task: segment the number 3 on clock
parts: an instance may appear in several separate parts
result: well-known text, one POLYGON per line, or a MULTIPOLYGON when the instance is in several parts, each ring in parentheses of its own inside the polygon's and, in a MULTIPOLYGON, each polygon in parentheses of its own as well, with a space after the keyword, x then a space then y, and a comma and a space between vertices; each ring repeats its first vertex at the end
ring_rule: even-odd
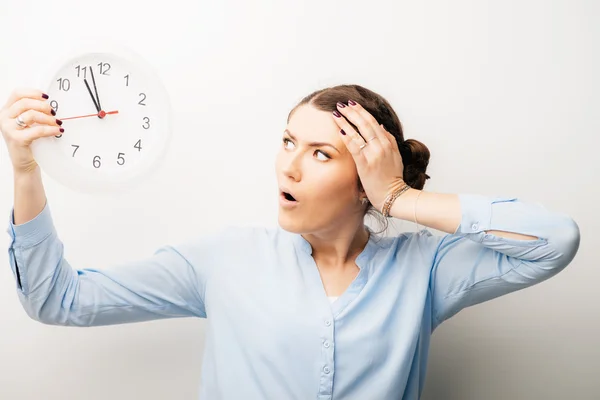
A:
POLYGON ((61 135, 34 141, 31 148, 40 167, 54 179, 77 190, 92 192, 114 190, 123 190, 138 182, 158 166, 167 150, 171 135, 171 108, 167 92, 147 61, 121 45, 102 43, 73 51, 58 60, 57 66, 48 69, 42 86, 50 96, 49 102, 65 130, 61 135), (132 144, 137 151, 127 152, 132 144))

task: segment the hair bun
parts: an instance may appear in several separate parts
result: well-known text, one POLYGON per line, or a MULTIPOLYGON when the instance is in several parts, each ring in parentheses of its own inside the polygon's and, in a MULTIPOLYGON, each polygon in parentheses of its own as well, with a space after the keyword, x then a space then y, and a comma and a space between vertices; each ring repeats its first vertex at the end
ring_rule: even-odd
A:
POLYGON ((411 187, 419 190, 423 189, 425 182, 431 177, 426 172, 430 157, 430 151, 424 144, 414 139, 408 139, 403 142, 400 148, 400 152, 404 167, 403 180, 411 187))

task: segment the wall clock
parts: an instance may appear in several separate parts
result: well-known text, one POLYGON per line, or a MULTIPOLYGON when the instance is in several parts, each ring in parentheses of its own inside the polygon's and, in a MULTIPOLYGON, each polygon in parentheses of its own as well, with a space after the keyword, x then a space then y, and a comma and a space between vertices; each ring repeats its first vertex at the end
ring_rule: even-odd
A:
POLYGON ((126 189, 134 185, 156 168, 167 151, 171 135, 172 113, 167 91, 149 63, 131 50, 122 46, 98 43, 73 49, 60 59, 56 66, 44 71, 41 86, 49 96, 48 101, 63 124, 64 132, 60 135, 38 139, 31 146, 34 157, 42 170, 55 180, 76 190, 88 192, 102 192, 126 189))

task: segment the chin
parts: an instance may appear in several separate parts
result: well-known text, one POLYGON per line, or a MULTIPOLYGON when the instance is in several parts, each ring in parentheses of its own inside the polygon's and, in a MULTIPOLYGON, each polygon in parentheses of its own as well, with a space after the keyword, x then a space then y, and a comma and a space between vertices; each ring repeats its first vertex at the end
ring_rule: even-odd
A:
POLYGON ((314 215, 310 216, 304 215, 302 213, 290 212, 284 209, 280 209, 278 216, 278 225, 284 230, 292 233, 301 234, 306 234, 315 232, 320 230, 320 224, 323 224, 324 220, 317 220, 314 215))
POLYGON ((302 215, 293 215, 287 214, 285 210, 280 210, 278 218, 278 223, 281 228, 286 231, 297 234, 311 234, 322 231, 332 225, 325 219, 320 219, 314 215, 310 217, 302 215))
POLYGON ((280 212, 278 219, 278 223, 281 228, 286 231, 299 234, 305 233, 305 228, 303 223, 299 219, 287 216, 282 216, 280 212))

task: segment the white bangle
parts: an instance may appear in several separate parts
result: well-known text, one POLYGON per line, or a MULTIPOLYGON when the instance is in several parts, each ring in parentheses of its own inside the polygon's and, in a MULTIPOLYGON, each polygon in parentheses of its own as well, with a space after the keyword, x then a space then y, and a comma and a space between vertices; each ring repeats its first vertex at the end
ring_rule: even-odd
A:
POLYGON ((424 191, 420 190, 416 198, 414 208, 414 217, 415 223, 417 226, 417 232, 420 230, 417 217, 417 206, 420 195, 424 191))

